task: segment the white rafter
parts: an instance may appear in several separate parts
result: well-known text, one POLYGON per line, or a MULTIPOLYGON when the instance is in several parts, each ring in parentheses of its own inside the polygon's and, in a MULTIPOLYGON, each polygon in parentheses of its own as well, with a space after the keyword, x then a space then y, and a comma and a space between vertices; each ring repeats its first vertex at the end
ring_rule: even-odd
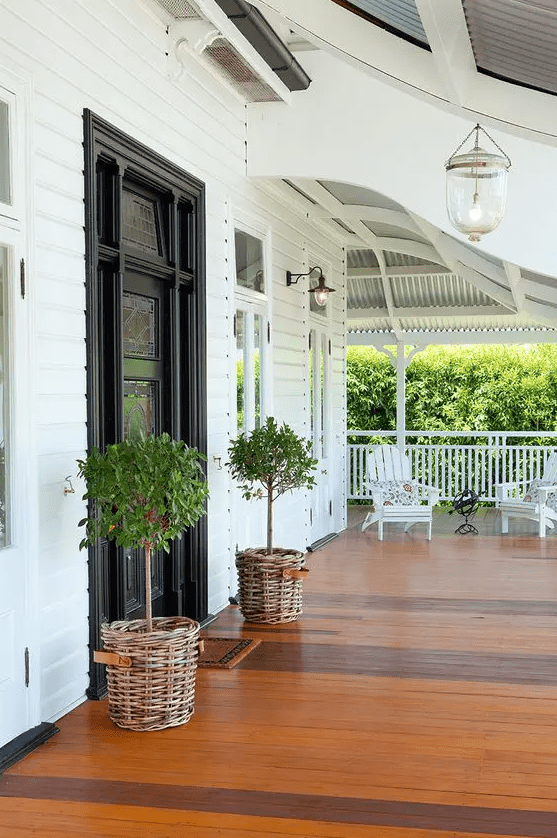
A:
POLYGON ((513 296, 518 313, 524 311, 525 303, 525 296, 520 268, 513 264, 505 261, 503 264, 505 271, 513 296))
POLYGON ((477 75, 477 71, 461 0, 414 0, 431 49, 441 85, 445 87, 449 101, 461 106, 465 103, 467 94, 477 75))

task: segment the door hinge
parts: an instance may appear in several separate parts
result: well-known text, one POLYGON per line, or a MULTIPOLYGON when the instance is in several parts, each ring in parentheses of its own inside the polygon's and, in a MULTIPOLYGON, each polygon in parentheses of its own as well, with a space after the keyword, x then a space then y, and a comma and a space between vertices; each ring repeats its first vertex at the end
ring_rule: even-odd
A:
POLYGON ((24 655, 25 677, 25 688, 29 687, 29 649, 27 646, 25 649, 24 655))
POLYGON ((24 258, 21 258, 20 263, 20 286, 21 298, 25 300, 26 286, 26 277, 25 262, 24 258))
POLYGON ((329 515, 332 516, 333 514, 333 504, 332 500, 329 500, 329 515))
POLYGON ((271 329, 270 322, 267 322, 267 341, 269 345, 271 342, 271 329))
POLYGON ((233 319, 233 335, 236 339, 237 335, 237 316, 238 315, 234 314, 233 319))

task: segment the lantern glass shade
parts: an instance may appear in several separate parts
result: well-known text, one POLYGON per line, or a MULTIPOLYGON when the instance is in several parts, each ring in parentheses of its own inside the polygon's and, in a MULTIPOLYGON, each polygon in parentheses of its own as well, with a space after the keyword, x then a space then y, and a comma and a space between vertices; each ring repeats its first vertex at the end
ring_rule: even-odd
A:
POLYGON ((501 222, 505 209, 507 189, 507 172, 510 161, 504 156, 488 152, 476 145, 471 151, 453 157, 446 163, 446 189, 447 211, 452 225, 461 232, 467 235, 470 241, 479 241, 481 236, 494 230, 501 222))
POLYGON ((329 294, 329 288, 322 288, 318 286, 316 288, 313 296, 316 304, 321 307, 325 306, 328 300, 329 294))

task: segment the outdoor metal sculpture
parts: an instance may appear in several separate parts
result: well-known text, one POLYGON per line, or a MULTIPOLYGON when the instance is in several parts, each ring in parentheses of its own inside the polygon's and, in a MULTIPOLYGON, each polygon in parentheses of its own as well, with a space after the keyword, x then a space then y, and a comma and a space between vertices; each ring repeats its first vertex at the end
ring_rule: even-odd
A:
POLYGON ((475 516, 480 504, 478 495, 472 489, 466 488, 454 498, 453 503, 454 511, 464 516, 464 521, 455 531, 455 533, 462 534, 478 534, 477 528, 469 522, 475 516))

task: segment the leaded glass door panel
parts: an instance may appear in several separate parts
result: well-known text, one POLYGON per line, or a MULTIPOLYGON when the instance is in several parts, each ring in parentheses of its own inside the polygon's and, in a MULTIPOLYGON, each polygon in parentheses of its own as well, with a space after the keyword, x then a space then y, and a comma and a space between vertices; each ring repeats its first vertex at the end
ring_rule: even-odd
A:
MULTIPOLYGON (((168 330, 164 327, 167 314, 169 289, 165 282, 133 270, 126 270, 124 278, 122 302, 123 392, 123 436, 128 438, 138 434, 158 434, 170 427, 169 404, 164 401, 168 348, 168 330)), ((145 609, 144 550, 124 549, 124 590, 126 619, 143 618, 145 609)), ((165 614, 165 555, 161 550, 152 555, 151 564, 152 608, 154 616, 165 614)))

